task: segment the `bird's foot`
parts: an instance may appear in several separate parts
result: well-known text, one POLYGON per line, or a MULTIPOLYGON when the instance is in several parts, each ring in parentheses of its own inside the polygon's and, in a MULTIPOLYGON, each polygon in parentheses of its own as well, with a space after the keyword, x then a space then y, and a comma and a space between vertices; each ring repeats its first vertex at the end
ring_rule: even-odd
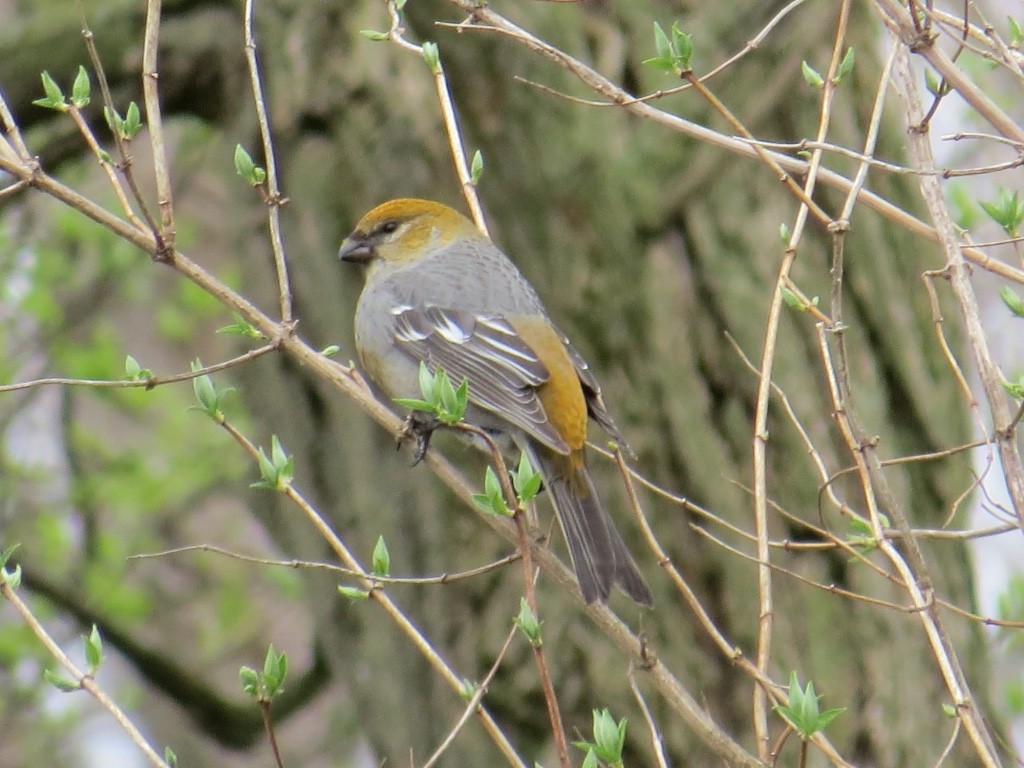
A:
POLYGON ((415 466, 425 458, 433 432, 443 423, 432 415, 422 411, 411 411, 404 421, 402 429, 399 435, 399 444, 407 440, 415 440, 412 466, 415 466))

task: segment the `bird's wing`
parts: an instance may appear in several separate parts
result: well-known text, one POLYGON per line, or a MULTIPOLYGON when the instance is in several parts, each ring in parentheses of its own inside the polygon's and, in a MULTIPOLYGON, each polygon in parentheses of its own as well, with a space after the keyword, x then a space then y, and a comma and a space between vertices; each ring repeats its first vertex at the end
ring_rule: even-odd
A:
POLYGON ((422 306, 402 306, 395 310, 395 342, 414 359, 424 361, 432 371, 439 367, 446 371, 456 386, 464 379, 469 382, 469 399, 475 405, 500 416, 557 452, 564 454, 569 452, 569 446, 548 419, 536 390, 549 379, 548 369, 531 348, 502 316, 426 305, 422 306))

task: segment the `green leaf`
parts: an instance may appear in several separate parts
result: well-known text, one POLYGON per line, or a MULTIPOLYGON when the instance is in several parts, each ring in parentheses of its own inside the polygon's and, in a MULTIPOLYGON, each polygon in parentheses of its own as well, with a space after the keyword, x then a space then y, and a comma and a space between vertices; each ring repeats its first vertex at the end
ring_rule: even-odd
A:
POLYGON ((682 71, 688 71, 691 67, 691 61, 693 52, 692 35, 682 32, 678 21, 674 21, 672 28, 672 34, 673 58, 682 71))
POLYGON ((384 538, 381 534, 378 538, 371 556, 371 571, 373 575, 386 577, 390 575, 390 554, 384 538))
POLYGON ((430 371, 425 362, 421 361, 418 370, 418 382, 422 396, 424 401, 431 403, 435 402, 436 398, 435 383, 435 377, 430 371))
MULTIPOLYGON (((215 421, 223 424, 224 416, 221 407, 221 401, 223 397, 229 390, 218 390, 214 387, 211 377, 206 374, 193 378, 193 391, 200 405, 199 410, 203 411, 215 421)), ((190 367, 193 372, 203 369, 200 359, 193 360, 190 367)))
POLYGON ((266 173, 264 169, 256 165, 249 154, 241 144, 237 144, 234 153, 234 163, 236 172, 246 180, 251 186, 256 187, 264 183, 266 179, 266 173))
POLYGON ((672 45, 668 37, 658 22, 654 20, 654 34, 656 50, 658 58, 669 61, 673 58, 673 54, 672 45))
POLYGON ((1020 236, 1020 227, 1024 219, 1024 202, 1017 191, 1011 192, 1004 187, 1000 187, 997 194, 997 199, 991 202, 979 201, 981 207, 1009 236, 1015 238, 1020 236))
POLYGON ((178 759, 176 754, 169 746, 165 746, 164 751, 164 760, 170 768, 177 768, 178 764, 178 759))
POLYGON ((788 245, 790 240, 791 232, 789 225, 784 222, 779 225, 779 239, 783 244, 788 245))
POLYGON ((532 646, 539 647, 542 645, 541 632, 541 624, 529 606, 525 598, 521 598, 520 609, 519 613, 515 620, 516 624, 524 634, 532 646))
POLYGON ((276 434, 272 436, 271 444, 272 446, 272 459, 275 467, 280 472, 287 473, 289 481, 291 479, 293 470, 293 459, 285 453, 276 434))
POLYGON ((261 699, 270 700, 284 691, 283 684, 287 675, 288 661, 286 653, 277 653, 273 644, 270 644, 265 658, 263 673, 260 687, 261 699))
POLYGON ((20 543, 16 543, 4 549, 0 554, 0 568, 5 568, 8 562, 16 550, 20 547, 20 543))
POLYGON ((802 739, 809 740, 819 731, 826 727, 845 711, 845 707, 827 710, 823 712, 819 711, 818 701, 820 697, 815 694, 813 683, 809 681, 806 688, 801 688, 795 670, 791 674, 788 694, 789 702, 787 706, 777 705, 773 708, 788 721, 800 735, 802 739))
POLYGON ((422 44, 422 56, 434 74, 439 74, 441 70, 439 58, 439 52, 437 44, 429 41, 422 44))
POLYGON ((596 768, 601 765, 621 766, 626 733, 627 722, 625 718, 616 721, 607 708, 601 710, 593 709, 593 741, 582 740, 573 742, 573 745, 587 753, 583 766, 591 765, 596 768))
POLYGON ((369 593, 367 590, 354 587, 350 587, 341 585, 343 586, 338 586, 338 590, 341 595, 353 600, 365 600, 369 598, 369 593))
POLYGON ((150 369, 142 367, 140 365, 134 357, 130 355, 126 355, 125 362, 125 378, 132 381, 147 381, 154 378, 154 374, 150 369))
POLYGON ((433 403, 423 400, 412 398, 394 398, 394 402, 398 405, 413 410, 433 413, 435 407, 433 403))
POLYGON ((133 100, 130 102, 123 122, 121 126, 122 137, 127 140, 131 140, 139 131, 142 126, 139 108, 133 100))
POLYGON ((276 434, 271 437, 271 452, 269 458, 262 447, 258 448, 257 460, 262 480, 252 484, 251 487, 281 491, 285 490, 294 477, 294 459, 285 452, 276 434))
POLYGON ((0 567, 0 582, 6 585, 12 590, 16 590, 20 587, 22 578, 22 570, 20 565, 16 565, 12 570, 5 567, 0 567))
POLYGON ((833 81, 834 84, 838 84, 848 75, 852 72, 855 62, 855 55, 854 48, 849 47, 845 53, 843 58, 840 63, 833 81))
POLYGON ((542 482, 542 476, 533 468, 526 451, 522 451, 517 469, 513 476, 513 484, 520 502, 524 504, 529 503, 539 493, 542 482))
POLYGON ((212 414, 216 410, 217 406, 216 392, 209 375, 204 374, 193 379, 193 387, 196 397, 203 409, 212 414))
POLYGON ((453 387, 446 371, 439 366, 432 374, 425 363, 421 361, 418 374, 418 381, 423 399, 409 398, 394 398, 397 404, 411 409, 430 413, 442 423, 450 426, 459 423, 463 418, 468 402, 468 381, 463 380, 457 389, 453 387))
POLYGON ((972 196, 966 185, 961 182, 955 182, 948 185, 948 194, 953 208, 955 225, 965 230, 970 230, 977 223, 979 216, 972 196))
POLYGON ((447 372, 439 367, 435 380, 437 387, 440 404, 436 414, 440 421, 449 425, 457 424, 462 420, 468 400, 468 380, 463 380, 457 389, 453 387, 447 372))
POLYGON ((234 170, 241 176, 248 179, 256 165, 253 161, 252 156, 247 152, 245 147, 241 144, 236 144, 234 147, 234 170))
POLYGON ((691 35, 682 32, 678 21, 673 22, 670 39, 659 23, 655 21, 654 26, 655 45, 657 56, 643 61, 643 64, 680 76, 690 70, 693 48, 691 35))
POLYGON ((465 411, 468 405, 469 387, 468 379, 463 378, 455 392, 456 397, 455 402, 455 408, 452 413, 453 418, 457 421, 461 421, 464 417, 465 411))
POLYGON ((65 98, 63 92, 46 70, 41 73, 41 78, 45 96, 32 102, 35 105, 60 111, 66 111, 65 98))
POLYGON ((780 293, 785 304, 792 309, 802 312, 806 312, 808 310, 806 305, 795 292, 785 286, 780 286, 780 293))
POLYGON ((258 695, 259 683, 259 675, 255 669, 247 666, 242 666, 239 671, 239 675, 242 685, 243 692, 254 696, 258 695))
POLYGON ((48 669, 44 669, 43 674, 44 680, 49 683, 62 692, 69 693, 80 689, 81 685, 63 676, 48 669))
POLYGON ((227 335, 233 335, 256 339, 263 339, 263 334, 237 312, 232 313, 234 321, 232 324, 217 329, 215 333, 227 335))
POLYGON ((1024 317, 1024 301, 1013 289, 1008 286, 1003 286, 1000 291, 1000 295, 1003 301, 1013 314, 1019 317, 1024 317))
POLYGON ((648 66, 668 72, 674 72, 674 67, 671 60, 656 58, 642 60, 642 64, 648 66))
POLYGON ((141 367, 134 357, 130 355, 126 355, 125 362, 125 371, 126 375, 129 379, 133 379, 137 378, 140 371, 142 370, 141 367))
POLYGON ((1009 380, 1003 382, 1004 387, 1012 397, 1018 400, 1024 399, 1024 374, 1022 374, 1016 382, 1009 380))
POLYGON ((1019 50, 1024 42, 1024 34, 1022 34, 1021 26, 1018 23, 1013 17, 1008 17, 1008 22, 1010 30, 1010 34, 1011 46, 1016 48, 1019 50))
POLYGON ((73 84, 71 104, 80 109, 86 107, 90 102, 90 81, 87 70, 81 64, 73 84))
POLYGON ((85 654, 90 676, 95 676, 101 665, 104 657, 102 650, 102 639, 95 624, 93 624, 90 634, 84 638, 84 644, 85 654))
POLYGON ((118 110, 105 106, 104 107, 104 116, 106 121, 112 132, 119 136, 123 136, 124 132, 123 126, 124 120, 117 111, 118 110))
POLYGON ((450 414, 454 412, 458 409, 458 401, 456 396, 456 392, 446 371, 442 369, 438 369, 435 379, 437 385, 438 395, 441 407, 444 413, 450 414))
POLYGON ((594 741, 592 745, 597 756, 602 762, 614 764, 621 761, 626 731, 626 722, 624 718, 617 723, 607 708, 593 711, 593 731, 594 741))
POLYGON ((373 41, 387 41, 389 38, 389 33, 385 32, 382 32, 370 29, 359 29, 359 34, 363 37, 373 41))
POLYGON ((801 71, 806 82, 813 87, 819 88, 824 85, 824 80, 821 75, 804 60, 801 64, 801 71))
POLYGON ((463 700, 468 701, 474 697, 479 689, 479 685, 477 683, 466 678, 463 678, 460 683, 458 693, 463 700))
POLYGON ((481 179, 484 168, 484 163, 482 155, 479 149, 476 149, 472 158, 470 171, 471 177, 471 182, 475 185, 477 185, 481 179))
POLYGON ((333 344, 329 345, 319 352, 320 354, 326 357, 330 357, 336 354, 340 351, 340 346, 333 344))
POLYGON ((477 506, 489 514, 508 517, 512 515, 503 494, 500 483, 492 467, 488 466, 485 471, 484 494, 473 494, 473 499, 477 506))

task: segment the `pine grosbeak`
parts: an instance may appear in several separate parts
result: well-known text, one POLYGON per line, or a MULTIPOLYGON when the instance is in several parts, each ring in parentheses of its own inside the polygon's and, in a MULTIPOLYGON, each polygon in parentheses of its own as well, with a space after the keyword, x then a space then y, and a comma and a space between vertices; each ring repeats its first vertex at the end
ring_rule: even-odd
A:
POLYGON ((419 398, 419 364, 424 361, 431 371, 442 366, 455 384, 468 379, 470 403, 464 420, 519 446, 540 472, 553 500, 585 602, 606 601, 615 583, 637 602, 650 606, 653 598, 616 528, 600 502, 585 463, 588 414, 616 439, 622 440, 601 398, 600 389, 586 362, 550 320, 536 293, 511 261, 465 217, 442 203, 400 198, 383 204, 366 214, 340 246, 340 259, 364 265, 366 282, 355 311, 355 342, 365 373, 390 397, 419 398))

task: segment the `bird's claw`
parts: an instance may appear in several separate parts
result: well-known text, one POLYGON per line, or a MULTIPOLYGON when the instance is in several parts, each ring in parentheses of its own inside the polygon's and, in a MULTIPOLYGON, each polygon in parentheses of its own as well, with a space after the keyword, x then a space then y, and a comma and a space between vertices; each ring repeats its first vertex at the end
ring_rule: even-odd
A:
POLYGON ((399 438, 399 443, 410 439, 415 441, 412 466, 416 466, 425 458, 433 432, 441 425, 440 421, 433 416, 420 411, 411 411, 405 420, 399 438))

